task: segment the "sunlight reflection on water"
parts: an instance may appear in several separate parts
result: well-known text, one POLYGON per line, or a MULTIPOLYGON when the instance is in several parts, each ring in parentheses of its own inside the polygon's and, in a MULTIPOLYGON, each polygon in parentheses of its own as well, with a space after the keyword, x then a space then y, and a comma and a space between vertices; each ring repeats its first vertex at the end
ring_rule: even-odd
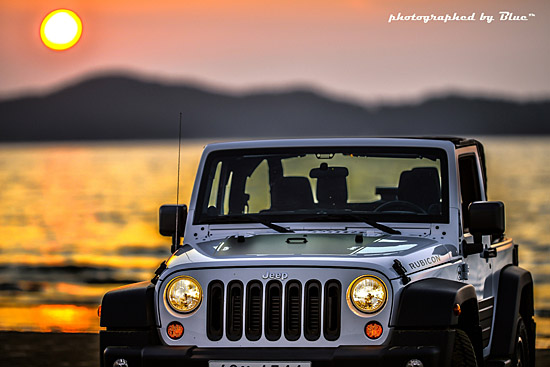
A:
MULTIPOLYGON (((0 292, 0 329, 25 330, 98 331, 96 310, 104 291, 123 284, 149 279, 156 266, 169 255, 170 240, 157 233, 157 212, 160 205, 175 202, 177 167, 177 142, 170 141, 134 142, 50 144, 0 144, 0 292)), ((536 307, 540 316, 550 316, 550 264, 547 260, 550 254, 550 234, 547 228, 550 221, 550 138, 484 138, 488 162, 489 184, 489 199, 505 201, 506 207, 507 232, 520 246, 520 265, 532 271, 535 279, 536 307)), ((180 201, 188 204, 199 159, 204 143, 192 141, 183 143, 180 201)), ((550 336, 550 321, 539 318, 538 334, 550 336)))

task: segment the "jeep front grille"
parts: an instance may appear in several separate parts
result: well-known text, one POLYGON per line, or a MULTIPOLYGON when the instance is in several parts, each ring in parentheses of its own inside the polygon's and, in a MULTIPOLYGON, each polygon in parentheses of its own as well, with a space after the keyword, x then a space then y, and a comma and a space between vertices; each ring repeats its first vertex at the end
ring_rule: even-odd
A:
POLYGON ((237 341, 243 338, 243 328, 245 339, 252 341, 257 341, 263 336, 269 341, 278 341, 282 336, 289 341, 296 341, 303 335, 306 340, 313 341, 318 340, 323 332, 325 340, 336 341, 340 337, 341 319, 341 284, 336 280, 329 280, 323 286, 318 280, 310 280, 303 285, 299 280, 289 280, 285 286, 278 280, 272 280, 265 284, 257 280, 250 281, 245 285, 238 280, 230 281, 225 289, 222 281, 214 280, 208 285, 207 304, 207 336, 212 341, 219 341, 224 334, 223 326, 225 321, 225 337, 231 341, 237 341))

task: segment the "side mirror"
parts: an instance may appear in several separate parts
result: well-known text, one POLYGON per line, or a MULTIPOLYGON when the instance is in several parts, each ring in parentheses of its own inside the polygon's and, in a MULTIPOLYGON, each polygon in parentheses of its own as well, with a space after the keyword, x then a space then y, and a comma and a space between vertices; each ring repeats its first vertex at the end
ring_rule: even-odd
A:
POLYGON ((472 202, 471 203, 468 210, 469 220, 469 229, 474 238, 474 244, 468 244, 464 249, 464 256, 471 254, 483 252, 482 236, 489 235, 499 238, 501 238, 505 230, 505 211, 504 204, 499 201, 472 202))
POLYGON ((180 239, 183 237, 185 229, 185 225, 187 218, 187 206, 183 204, 179 205, 164 205, 159 208, 159 231, 161 235, 172 237, 172 253, 180 247, 180 239))
POLYGON ((474 242, 481 242, 481 236, 486 235, 490 235, 501 238, 505 231, 505 208, 503 203, 499 201, 489 201, 485 202, 474 202, 470 204, 469 209, 470 222, 469 226, 470 232, 474 237, 474 242), (479 241, 475 239, 478 237, 479 241))

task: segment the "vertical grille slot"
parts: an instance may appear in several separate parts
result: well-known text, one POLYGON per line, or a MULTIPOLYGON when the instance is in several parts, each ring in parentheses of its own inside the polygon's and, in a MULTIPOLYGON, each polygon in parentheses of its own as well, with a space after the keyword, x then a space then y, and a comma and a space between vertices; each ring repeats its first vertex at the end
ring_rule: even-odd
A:
POLYGON ((280 282, 276 281, 271 281, 266 285, 265 330, 265 335, 268 340, 273 341, 278 340, 281 335, 282 307, 282 286, 280 282))
POLYGON ((207 337, 213 341, 217 341, 221 339, 223 335, 223 315, 224 293, 223 282, 216 280, 210 283, 208 287, 207 314, 207 337))
POLYGON ((241 340, 243 328, 242 324, 243 320, 243 284, 239 281, 233 281, 229 283, 227 292, 228 294, 226 317, 227 324, 226 327, 226 335, 229 340, 234 341, 241 340))
POLYGON ((285 336, 287 340, 293 341, 298 340, 300 336, 301 316, 301 293, 302 295, 301 285, 298 281, 293 280, 286 283, 285 302, 285 336))
POLYGON ((320 335, 321 315, 321 285, 318 281, 312 280, 306 283, 305 289, 304 312, 304 335, 307 340, 312 341, 319 339, 320 335))
POLYGON ((336 280, 330 280, 325 284, 324 309, 324 333, 325 339, 332 341, 337 340, 340 335, 340 326, 341 318, 340 320, 341 296, 341 284, 336 280))
POLYGON ((245 333, 248 340, 255 341, 260 340, 262 329, 262 283, 258 281, 251 281, 247 286, 245 316, 245 333))

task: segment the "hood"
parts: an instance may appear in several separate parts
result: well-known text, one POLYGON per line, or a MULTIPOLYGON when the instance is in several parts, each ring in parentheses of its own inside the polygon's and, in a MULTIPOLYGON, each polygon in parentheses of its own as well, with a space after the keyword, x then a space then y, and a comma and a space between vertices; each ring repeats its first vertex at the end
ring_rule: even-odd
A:
POLYGON ((178 250, 168 261, 168 268, 183 267, 187 268, 208 267, 249 266, 308 266, 331 267, 337 266, 373 268, 383 270, 390 268, 395 260, 399 260, 403 265, 407 273, 414 272, 446 262, 457 255, 456 246, 449 244, 442 244, 433 239, 395 235, 386 235, 366 236, 359 233, 316 233, 264 234, 245 237, 228 237, 222 240, 207 241, 192 246, 186 245, 178 250))

